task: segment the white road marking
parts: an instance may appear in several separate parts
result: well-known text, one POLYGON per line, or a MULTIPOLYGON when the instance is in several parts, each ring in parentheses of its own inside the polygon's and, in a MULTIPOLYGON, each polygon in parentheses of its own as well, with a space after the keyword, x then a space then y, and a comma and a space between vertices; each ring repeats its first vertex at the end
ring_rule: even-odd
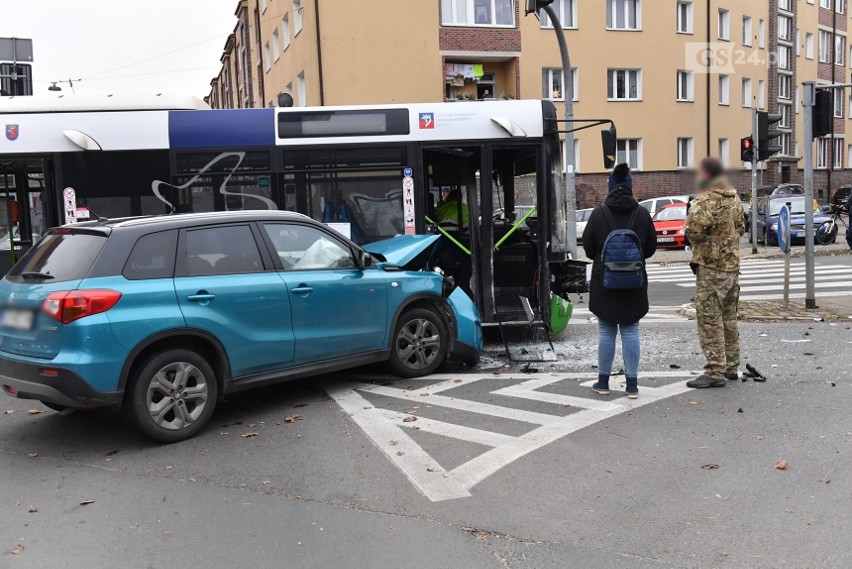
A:
MULTIPOLYGON (((620 414, 689 391, 682 380, 659 387, 640 386, 640 399, 632 400, 614 395, 606 400, 589 393, 589 398, 537 391, 542 388, 563 381, 585 380, 581 385, 590 385, 597 376, 593 373, 501 375, 437 375, 419 379, 426 381, 440 381, 418 389, 408 390, 370 384, 325 380, 320 384, 341 407, 364 431, 372 441, 424 496, 433 501, 442 501, 472 496, 470 490, 480 482, 522 457, 576 431, 620 414), (443 407, 532 424, 532 429, 519 436, 512 436, 418 416, 416 421, 405 422, 408 413, 375 407, 361 395, 362 391, 433 407, 443 407), (504 397, 568 405, 581 410, 562 416, 527 411, 500 405, 487 404, 438 394, 445 391, 495 379, 502 381, 524 379, 521 383, 496 389, 490 393, 504 397), (489 450, 451 470, 446 470, 407 434, 412 428, 489 447, 489 450)), ((670 379, 688 378, 697 374, 687 371, 643 372, 643 376, 670 379)))

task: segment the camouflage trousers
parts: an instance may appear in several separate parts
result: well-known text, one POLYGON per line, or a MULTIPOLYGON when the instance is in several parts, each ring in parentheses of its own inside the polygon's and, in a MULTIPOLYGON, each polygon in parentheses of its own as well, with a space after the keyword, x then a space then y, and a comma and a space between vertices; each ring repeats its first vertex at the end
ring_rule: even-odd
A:
POLYGON ((739 335, 737 325, 739 294, 739 274, 715 271, 701 266, 697 274, 695 304, 699 341, 706 360, 704 375, 721 379, 725 373, 734 373, 738 369, 740 361, 739 335))

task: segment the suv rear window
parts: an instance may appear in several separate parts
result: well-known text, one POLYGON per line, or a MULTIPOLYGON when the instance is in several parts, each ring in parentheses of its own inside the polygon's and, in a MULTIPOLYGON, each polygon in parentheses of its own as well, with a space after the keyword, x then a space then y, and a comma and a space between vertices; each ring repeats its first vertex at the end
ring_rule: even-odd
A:
POLYGON ((49 233, 43 238, 8 272, 6 279, 15 282, 57 282, 81 279, 86 275, 107 240, 107 235, 99 233, 58 231, 49 233))

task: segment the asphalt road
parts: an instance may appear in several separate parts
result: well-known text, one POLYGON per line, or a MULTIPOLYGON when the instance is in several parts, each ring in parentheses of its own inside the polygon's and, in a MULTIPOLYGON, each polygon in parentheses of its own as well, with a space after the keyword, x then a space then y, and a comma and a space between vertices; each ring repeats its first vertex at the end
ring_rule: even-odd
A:
POLYGON ((732 382, 724 389, 696 392, 683 388, 684 377, 701 365, 692 323, 661 323, 643 327, 642 397, 632 404, 619 394, 601 399, 583 386, 595 374, 595 326, 575 325, 555 346, 558 363, 536 365, 537 375, 506 370, 499 349, 492 349, 478 371, 410 381, 390 380, 373 371, 298 382, 235 396, 220 406, 209 428, 196 439, 169 446, 153 445, 127 430, 116 412, 57 415, 38 405, 2 398, 0 425, 0 568, 316 567, 473 568, 850 567, 852 560, 847 538, 852 527, 852 426, 847 405, 852 395, 852 361, 847 356, 852 338, 849 325, 811 324, 743 325, 744 356, 771 378, 767 384, 732 382), (774 468, 780 460, 788 460, 787 471, 774 468), (9 553, 16 544, 25 547, 17 556, 9 553))

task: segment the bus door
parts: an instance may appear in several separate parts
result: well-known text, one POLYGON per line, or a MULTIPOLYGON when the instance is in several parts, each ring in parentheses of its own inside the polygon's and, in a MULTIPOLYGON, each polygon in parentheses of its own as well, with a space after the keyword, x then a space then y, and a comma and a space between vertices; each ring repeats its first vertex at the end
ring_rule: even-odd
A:
POLYGON ((52 161, 48 159, 17 157, 13 160, 0 159, 0 274, 5 274, 20 257, 45 232, 46 228, 55 225, 45 216, 49 213, 45 206, 50 202, 48 186, 52 175, 52 161))
POLYGON ((486 319, 490 312, 484 294, 488 287, 483 287, 483 281, 490 279, 490 270, 483 274, 481 269, 482 243, 479 237, 482 225, 479 182, 481 178, 483 152, 480 147, 463 147, 448 146, 425 148, 423 154, 426 206, 426 226, 429 231, 438 232, 442 235, 436 250, 435 259, 438 266, 475 300, 482 316, 486 319))

